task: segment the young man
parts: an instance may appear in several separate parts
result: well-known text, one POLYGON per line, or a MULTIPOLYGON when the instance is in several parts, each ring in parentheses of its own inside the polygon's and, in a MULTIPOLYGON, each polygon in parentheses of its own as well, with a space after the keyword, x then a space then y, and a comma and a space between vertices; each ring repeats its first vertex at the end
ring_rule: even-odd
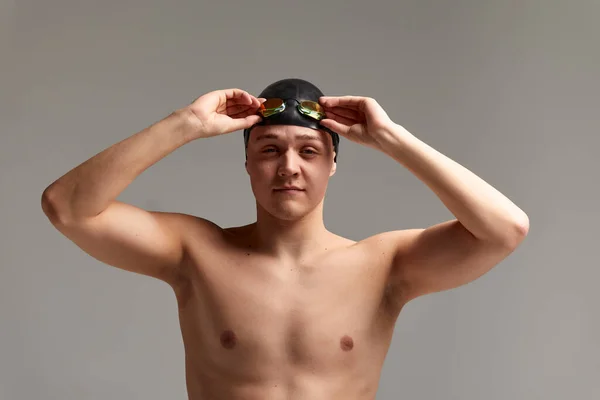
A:
POLYGON ((422 295, 458 287, 483 275, 512 252, 528 233, 528 216, 503 195, 462 166, 428 146, 392 120, 374 99, 354 96, 325 97, 312 83, 291 78, 271 84, 258 98, 238 89, 220 90, 203 95, 188 106, 94 156, 53 183, 43 192, 42 207, 52 224, 84 251, 106 264, 165 281, 175 290, 186 357, 186 379, 189 399, 374 399, 398 314, 408 301, 422 295), (177 213, 151 212, 114 200, 140 173, 176 149, 194 140, 228 133, 244 129, 247 148, 246 167, 256 199, 257 222, 246 226, 222 228, 203 218, 177 213), (453 220, 423 229, 389 231, 355 242, 329 232, 323 224, 323 202, 329 178, 335 173, 338 135, 386 153, 428 185, 455 216, 453 220))

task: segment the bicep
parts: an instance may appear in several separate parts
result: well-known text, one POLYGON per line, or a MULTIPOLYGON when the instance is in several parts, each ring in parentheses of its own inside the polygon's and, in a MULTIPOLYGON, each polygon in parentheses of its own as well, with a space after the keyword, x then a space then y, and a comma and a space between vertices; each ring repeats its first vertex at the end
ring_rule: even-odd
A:
POLYGON ((158 212, 150 212, 125 203, 113 202, 109 207, 97 216, 62 225, 56 225, 57 229, 89 255, 106 264, 125 270, 153 277, 174 285, 180 278, 182 261, 184 254, 184 246, 180 226, 182 215, 158 212))
POLYGON ((514 249, 504 245, 483 241, 477 238, 470 232, 457 220, 451 220, 423 229, 408 230, 399 234, 394 247, 395 255, 391 271, 391 278, 402 290, 407 300, 430 293, 438 292, 455 288, 466 284, 482 276, 510 254, 514 249))

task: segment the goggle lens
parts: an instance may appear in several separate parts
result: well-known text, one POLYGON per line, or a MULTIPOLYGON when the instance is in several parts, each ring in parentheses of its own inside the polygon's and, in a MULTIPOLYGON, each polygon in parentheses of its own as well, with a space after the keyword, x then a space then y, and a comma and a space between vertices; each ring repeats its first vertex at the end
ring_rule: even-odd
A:
POLYGON ((282 111, 285 109, 285 104, 283 100, 278 98, 270 98, 260 105, 259 111, 264 118, 282 111))
POLYGON ((325 114, 323 109, 319 103, 311 101, 302 101, 300 104, 299 111, 306 115, 308 115, 316 119, 320 120, 324 118, 325 114))

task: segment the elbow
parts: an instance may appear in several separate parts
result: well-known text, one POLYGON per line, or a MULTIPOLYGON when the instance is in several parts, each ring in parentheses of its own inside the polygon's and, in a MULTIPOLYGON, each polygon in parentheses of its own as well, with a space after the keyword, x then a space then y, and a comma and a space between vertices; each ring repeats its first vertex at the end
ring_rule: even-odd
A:
POLYGON ((523 216, 518 226, 519 230, 520 233, 523 238, 526 237, 529 231, 530 224, 529 223, 529 219, 527 215, 528 214, 523 213, 523 216))
POLYGON ((518 247, 528 234, 529 230, 529 220, 526 214, 523 214, 517 218, 511 218, 510 220, 506 220, 496 226, 494 233, 490 233, 484 240, 491 244, 504 249, 514 250, 518 247))
POLYGON ((58 197, 57 190, 50 186, 43 191, 41 198, 41 206, 42 210, 46 216, 53 225, 64 225, 67 221, 67 214, 63 205, 66 202, 58 197))
POLYGON ((512 225, 509 233, 505 239, 505 243, 509 248, 514 249, 518 247, 528 234, 529 230, 529 218, 524 212, 520 217, 516 219, 512 225))
POLYGON ((528 215, 524 212, 521 212, 520 216, 516 219, 515 223, 516 227, 515 230, 517 233, 518 238, 521 240, 525 238, 528 235, 530 224, 528 215))

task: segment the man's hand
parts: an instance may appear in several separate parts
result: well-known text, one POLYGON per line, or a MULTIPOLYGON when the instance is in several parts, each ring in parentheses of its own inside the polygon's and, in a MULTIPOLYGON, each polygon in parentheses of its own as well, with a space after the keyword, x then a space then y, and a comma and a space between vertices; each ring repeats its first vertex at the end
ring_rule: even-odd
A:
POLYGON ((187 107, 197 118, 198 128, 198 138, 210 137, 228 133, 248 128, 261 121, 261 117, 256 112, 261 103, 266 99, 258 99, 245 91, 233 88, 233 89, 217 90, 204 94, 187 107))
POLYGON ((321 125, 332 130, 354 142, 368 146, 377 150, 382 150, 381 140, 394 124, 385 111, 373 98, 354 96, 343 96, 339 97, 323 96, 318 100, 325 110, 327 118, 320 121, 321 125))

